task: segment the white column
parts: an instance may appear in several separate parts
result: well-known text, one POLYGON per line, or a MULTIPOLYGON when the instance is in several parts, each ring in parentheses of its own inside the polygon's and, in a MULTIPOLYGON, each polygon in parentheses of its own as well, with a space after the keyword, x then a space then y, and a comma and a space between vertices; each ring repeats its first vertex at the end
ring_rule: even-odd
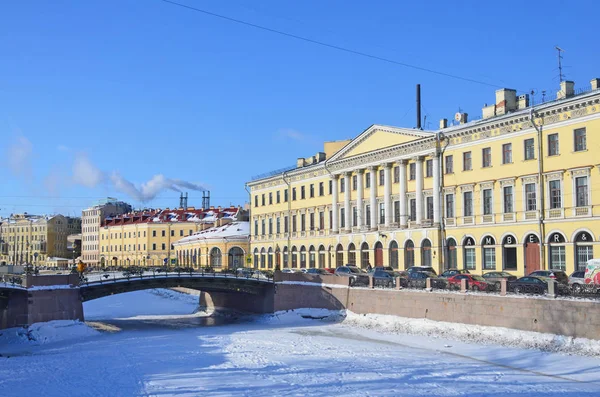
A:
POLYGON ((407 183, 406 167, 407 161, 405 160, 399 160, 399 185, 400 189, 399 193, 400 201, 400 226, 406 229, 407 225, 407 201, 406 197, 407 183))
POLYGON ((356 197, 357 215, 357 226, 359 227, 359 231, 364 225, 363 208, 363 193, 364 185, 363 183, 364 173, 362 169, 358 169, 357 172, 357 193, 356 197))
MULTIPOLYGON (((333 175, 331 181, 332 179, 332 225, 330 225, 331 230, 334 234, 339 232, 338 210, 338 175, 333 175)), ((291 228, 291 219, 289 219, 290 225, 291 228)))
POLYGON ((344 218, 345 224, 344 231, 350 232, 352 228, 351 223, 351 207, 350 203, 351 197, 351 172, 346 172, 344 175, 344 186, 345 184, 344 196, 345 220, 344 218))
POLYGON ((371 210, 370 212, 371 220, 370 224, 372 230, 377 229, 377 202, 376 198, 377 194, 377 166, 373 166, 369 167, 370 173, 370 206, 371 210))
POLYGON ((415 157, 416 165, 416 221, 417 225, 421 225, 423 216, 423 156, 415 157))
POLYGON ((391 201, 391 189, 392 185, 391 174, 392 163, 388 163, 384 165, 384 217, 385 221, 384 223, 386 227, 390 227, 393 217, 392 218, 391 201))
POLYGON ((440 161, 439 157, 436 152, 433 156, 433 208, 433 223, 439 226, 440 222, 440 214, 441 210, 440 201, 440 161))

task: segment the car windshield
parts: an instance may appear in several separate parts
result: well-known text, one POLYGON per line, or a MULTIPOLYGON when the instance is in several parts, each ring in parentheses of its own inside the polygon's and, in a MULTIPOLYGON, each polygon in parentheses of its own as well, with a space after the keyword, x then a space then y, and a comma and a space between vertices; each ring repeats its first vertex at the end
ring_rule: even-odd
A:
POLYGON ((503 277, 508 277, 513 276, 509 273, 505 272, 502 272, 498 274, 503 277))
POLYGON ((485 279, 483 277, 479 276, 472 276, 472 279, 478 281, 485 281, 485 279))
POLYGON ((349 271, 353 273, 358 274, 362 273, 362 271, 360 269, 356 268, 348 267, 349 271))

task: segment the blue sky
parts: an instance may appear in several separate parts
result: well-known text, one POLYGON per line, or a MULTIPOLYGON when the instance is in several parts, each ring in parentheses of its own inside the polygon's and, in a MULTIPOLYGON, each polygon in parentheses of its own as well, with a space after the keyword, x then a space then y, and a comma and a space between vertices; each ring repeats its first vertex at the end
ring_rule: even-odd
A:
MULTIPOLYGON (((242 204, 248 198, 243 184, 253 175, 294 164, 297 157, 305 157, 322 150, 322 141, 352 138, 373 123, 410 127, 415 126, 415 83, 422 84, 423 110, 432 129, 442 117, 451 118, 459 109, 480 118, 482 105, 494 102, 494 87, 471 83, 353 55, 233 23, 154 0, 55 1, 23 0, 0 5, 0 216, 16 212, 75 214, 101 197, 112 196, 143 206, 115 184, 115 175, 138 186, 152 180, 146 189, 152 197, 157 175, 173 180, 187 181, 210 188, 214 205, 242 204)), ((532 90, 553 92, 559 87, 555 45, 565 48, 564 61, 566 78, 576 81, 576 88, 588 88, 590 79, 600 74, 594 17, 600 10, 598 1, 520 1, 499 3, 475 1, 317 1, 233 0, 229 1, 179 0, 185 4, 328 43, 525 92, 532 90)), ((179 193, 166 189, 144 205, 158 207, 177 206, 179 193)), ((201 205, 201 193, 189 190, 190 205, 201 205)))

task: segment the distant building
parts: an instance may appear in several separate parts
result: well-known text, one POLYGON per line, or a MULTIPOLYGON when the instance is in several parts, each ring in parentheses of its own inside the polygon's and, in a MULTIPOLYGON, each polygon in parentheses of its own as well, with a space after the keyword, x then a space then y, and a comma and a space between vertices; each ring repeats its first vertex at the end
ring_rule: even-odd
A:
POLYGON ((93 206, 82 211, 82 224, 81 259, 87 264, 91 266, 97 266, 100 261, 99 240, 100 226, 107 217, 113 217, 133 211, 131 205, 113 198, 108 198, 99 202, 93 206))
POLYGON ((150 209, 126 213, 113 217, 108 217, 102 222, 99 241, 100 257, 100 266, 161 266, 166 263, 171 264, 177 263, 177 256, 174 246, 175 242, 185 237, 217 225, 221 225, 231 222, 248 221, 248 213, 239 207, 226 207, 228 208, 212 207, 205 209, 195 209, 194 207, 170 209, 150 209))
POLYGON ((67 248, 67 236, 81 232, 81 219, 59 215, 43 216, 24 213, 12 215, 8 218, 3 220, 0 225, 0 264, 24 264, 45 265, 48 257, 68 257, 72 254, 67 248))

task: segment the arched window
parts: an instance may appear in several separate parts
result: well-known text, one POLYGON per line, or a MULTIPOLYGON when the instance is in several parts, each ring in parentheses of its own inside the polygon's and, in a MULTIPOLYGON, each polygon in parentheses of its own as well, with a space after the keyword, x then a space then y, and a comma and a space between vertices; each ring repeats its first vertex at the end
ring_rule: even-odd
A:
POLYGON ((217 247, 213 247, 210 252, 210 263, 213 268, 221 267, 222 261, 222 257, 221 250, 217 247))
POLYGON ((348 247, 348 264, 355 266, 356 266, 356 252, 355 245, 352 243, 350 243, 348 247))
POLYGON ((431 240, 427 239, 426 239, 422 241, 421 246, 421 266, 432 266, 431 240))
POLYGON ((239 247, 232 247, 228 252, 228 264, 229 268, 234 269, 238 268, 239 267, 243 267, 244 261, 244 251, 239 247))
POLYGON ((399 264, 398 263, 398 245, 396 241, 392 241, 389 246, 389 264, 392 268, 397 269, 399 264))
POLYGON ((511 235, 506 235, 502 241, 503 261, 503 269, 506 270, 513 271, 517 270, 517 241, 515 237, 511 235))
POLYGON ((343 258, 343 246, 340 244, 338 244, 336 248, 336 267, 339 267, 344 265, 343 258))
POLYGON ((316 265, 315 248, 312 244, 309 248, 309 266, 310 268, 314 268, 316 265))
POLYGON ((471 237, 466 237, 463 241, 463 253, 464 269, 471 270, 476 269, 476 245, 475 240, 471 237))
POLYGON ((456 244, 456 240, 453 238, 448 238, 446 242, 446 249, 445 268, 448 269, 456 269, 457 267, 457 259, 456 244))
POLYGON ((300 251, 300 267, 302 268, 306 268, 306 250, 305 246, 301 246, 300 251))
POLYGON ((291 258, 292 268, 297 268, 298 266, 297 259, 298 261, 297 254, 297 249, 294 245, 291 250, 291 258))
POLYGON ((410 267, 414 266, 414 244, 412 240, 408 240, 405 242, 405 246, 404 248, 405 252, 404 259, 404 266, 406 270, 410 267))
POLYGON ((483 261, 483 270, 496 270, 496 254, 495 243, 496 245, 495 239, 491 236, 486 236, 482 239, 483 261))
POLYGON ((368 243, 364 242, 361 245, 361 267, 363 268, 367 268, 370 263, 369 252, 369 247, 368 243))
POLYGON ((200 252, 200 249, 196 249, 194 250, 193 263, 194 267, 198 267, 198 256, 200 252))
POLYGON ((527 275, 535 271, 540 269, 540 242, 538 237, 534 234, 530 234, 526 236, 524 241, 525 273, 527 275))
POLYGON ((588 260, 593 259, 593 245, 592 247, 593 237, 588 233, 584 231, 577 234, 575 238, 575 270, 584 271, 588 260))
POLYGON ((267 267, 268 269, 272 269, 273 267, 273 251, 272 247, 269 247, 267 255, 267 267))
POLYGON ((383 266, 383 247, 382 243, 378 241, 378 242, 375 243, 374 250, 374 258, 375 266, 383 266))
POLYGON ((263 247, 260 252, 260 266, 261 268, 265 268, 266 262, 266 251, 264 247, 263 247))
POLYGON ((289 267, 289 255, 288 248, 286 245, 283 249, 283 267, 285 268, 289 267))
POLYGON ((319 246, 318 255, 318 264, 319 268, 324 268, 325 266, 325 247, 322 245, 319 246))
POLYGON ((548 238, 549 252, 549 259, 550 269, 555 269, 566 270, 566 241, 564 237, 561 233, 554 233, 548 238))

